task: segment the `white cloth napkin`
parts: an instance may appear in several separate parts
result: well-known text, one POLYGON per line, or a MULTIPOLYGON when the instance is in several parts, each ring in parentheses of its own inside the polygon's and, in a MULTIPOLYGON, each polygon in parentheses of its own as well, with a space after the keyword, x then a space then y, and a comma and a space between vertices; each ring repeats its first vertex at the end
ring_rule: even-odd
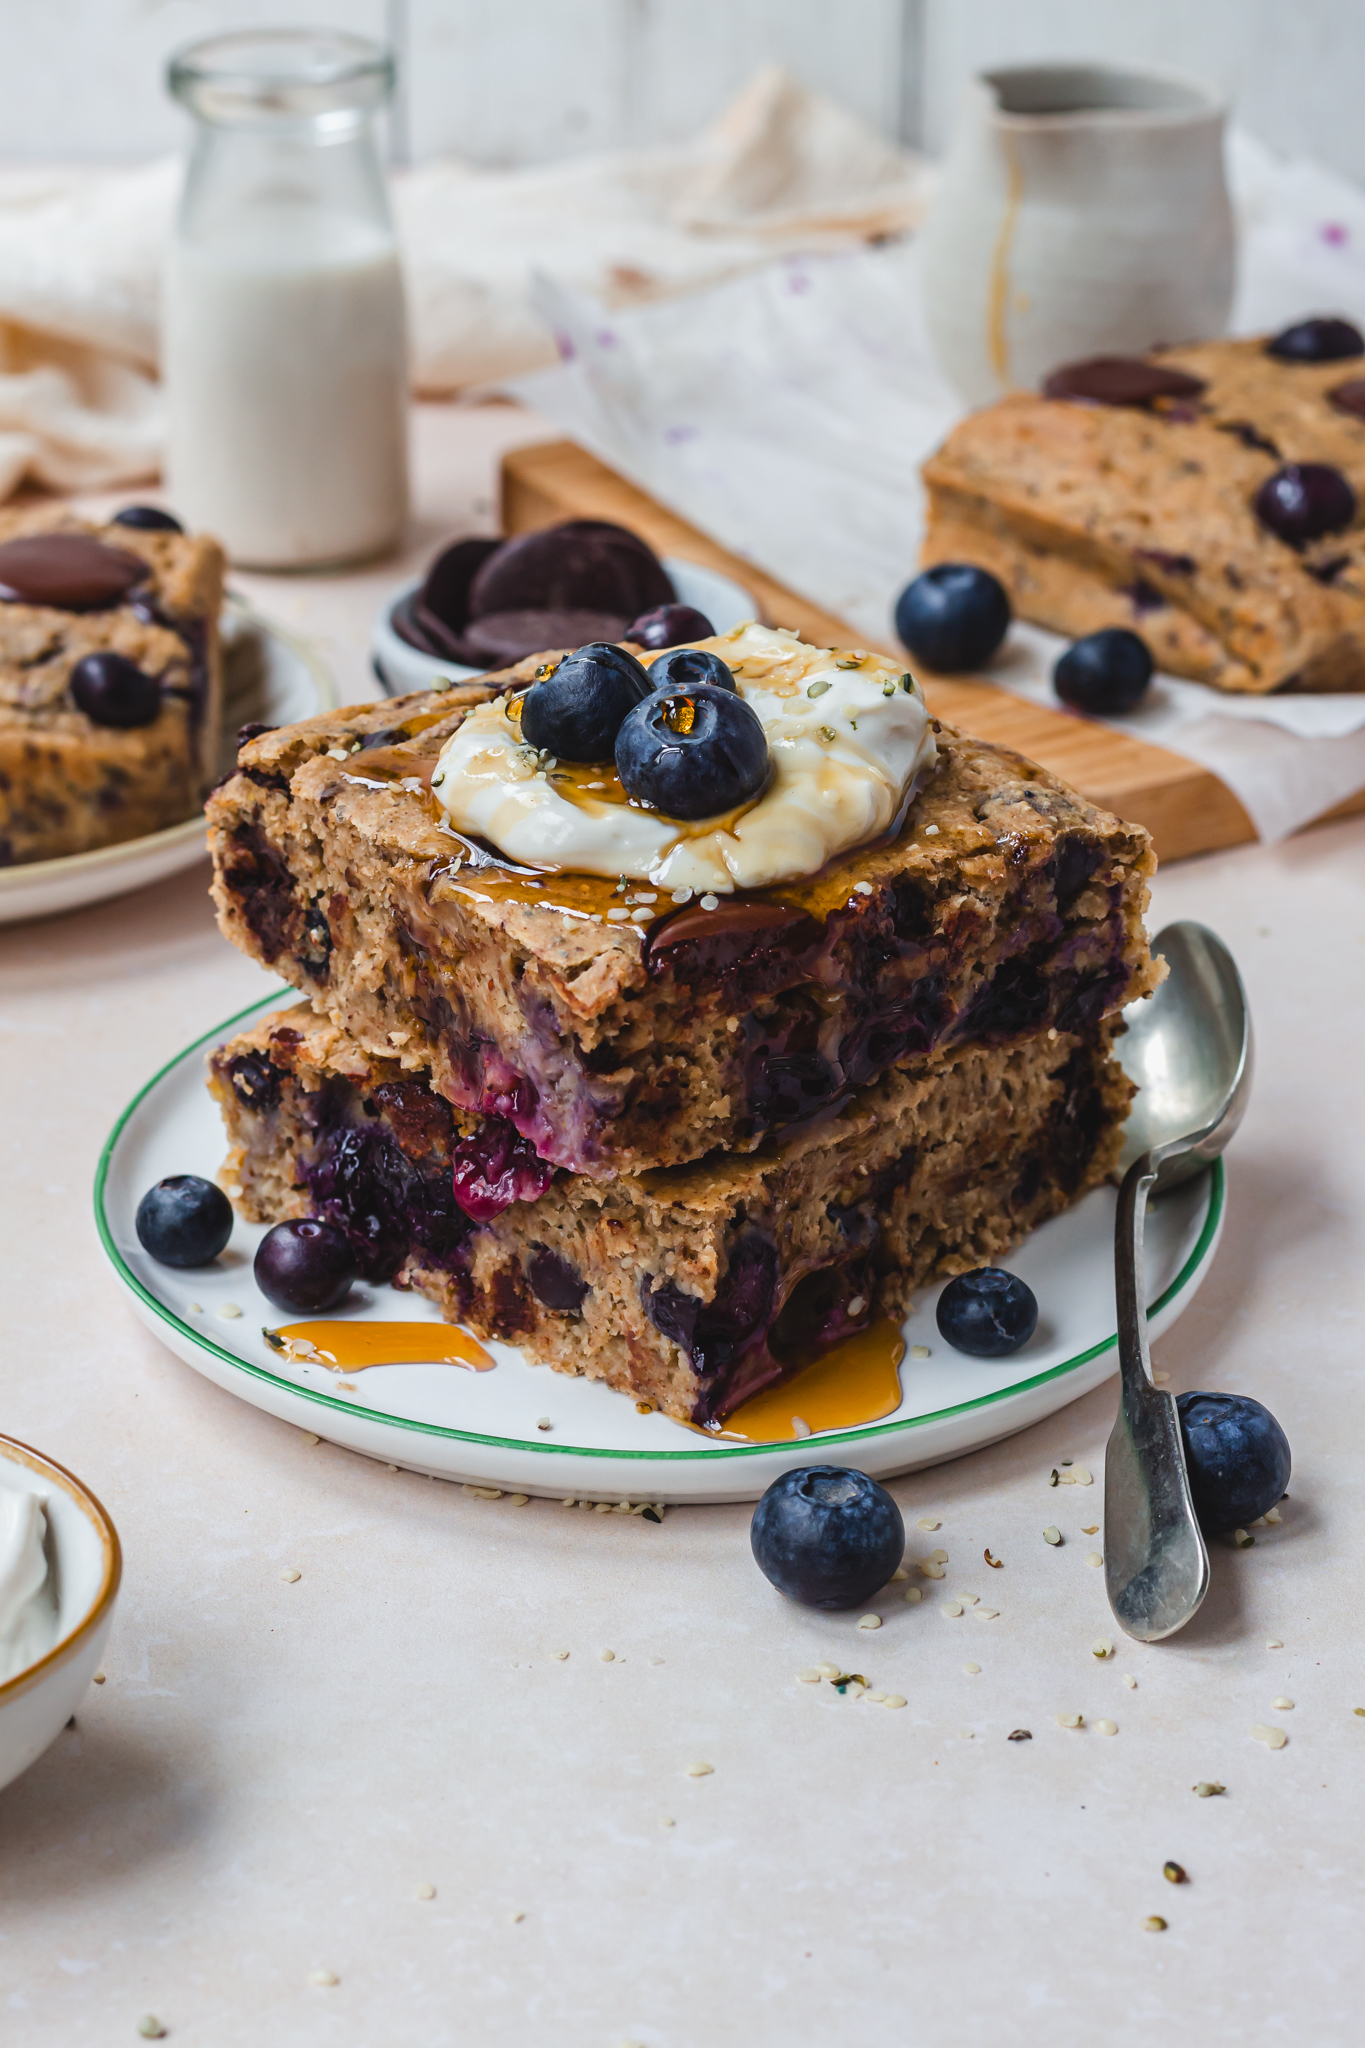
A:
MULTIPOLYGON (((837 255, 791 258, 665 309, 648 307, 610 312, 547 274, 537 281, 538 306, 562 340, 560 368, 516 381, 514 389, 583 444, 728 546, 886 645, 896 595, 915 570, 924 518, 918 467, 963 410, 933 361, 923 320, 914 244, 837 255)), ((1162 676, 1137 714, 1115 724, 1203 763, 1235 791, 1264 840, 1282 838, 1365 786, 1365 694, 1242 699, 1162 676)), ((1365 321, 1365 193, 1311 164, 1281 165, 1253 139, 1234 134, 1228 156, 1242 237, 1237 330, 1254 332, 1315 310, 1343 311, 1365 321)), ((991 676, 1000 686, 1058 708, 1049 677, 1062 641, 1031 627, 1017 627, 991 676)))
MULTIPOLYGON (((608 305, 642 303, 704 288, 795 249, 837 249, 874 235, 901 234, 920 220, 927 185, 923 162, 889 144, 835 104, 773 69, 762 73, 710 130, 681 148, 593 157, 529 170, 491 172, 444 160, 396 178, 392 197, 406 261, 416 389, 440 395, 555 361, 554 337, 531 305, 531 276, 539 264, 608 305)), ((157 467, 163 425, 155 382, 161 270, 180 185, 179 163, 167 160, 129 170, 27 169, 0 171, 0 498, 26 477, 63 489, 94 488, 151 475, 157 467)))

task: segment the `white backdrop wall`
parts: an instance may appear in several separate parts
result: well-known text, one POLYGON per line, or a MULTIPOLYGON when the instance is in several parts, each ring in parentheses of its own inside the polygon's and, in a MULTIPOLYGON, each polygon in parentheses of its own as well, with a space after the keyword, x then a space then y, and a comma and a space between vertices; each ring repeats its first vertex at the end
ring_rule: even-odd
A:
POLYGON ((485 164, 509 164, 687 135, 708 119, 764 60, 782 61, 807 83, 830 91, 886 132, 942 149, 965 75, 983 65, 1053 55, 1182 68, 1223 85, 1245 123, 1278 149, 1311 154, 1365 182, 1365 0, 903 0, 0 0, 0 155, 7 159, 138 159, 178 145, 184 130, 160 85, 166 54, 183 41, 232 27, 312 20, 390 37, 398 48, 404 85, 394 132, 397 151, 420 159, 451 150, 485 164))

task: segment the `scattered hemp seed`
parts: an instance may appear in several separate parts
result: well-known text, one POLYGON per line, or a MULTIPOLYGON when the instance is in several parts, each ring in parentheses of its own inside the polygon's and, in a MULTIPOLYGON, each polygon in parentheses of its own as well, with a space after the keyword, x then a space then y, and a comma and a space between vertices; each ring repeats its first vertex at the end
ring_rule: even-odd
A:
POLYGON ((980 1621, 987 1621, 998 1618, 999 1610, 989 1606, 977 1604, 970 1609, 972 1617, 980 1621))
POLYGON ((964 1675, 979 1675, 981 1671, 980 1665, 974 1662, 970 1661, 963 1664, 962 1668, 964 1675))
POLYGON ((187 1305, 191 1313, 199 1314, 203 1313, 202 1305, 196 1301, 190 1301, 187 1305))
POLYGON ((1163 1864, 1163 1875, 1170 1883, 1178 1885, 1190 1882, 1186 1872, 1179 1863, 1169 1860, 1163 1864))
POLYGON ((962 1602, 956 1600, 949 1600, 939 1610, 942 1618, 959 1618, 963 1612, 962 1602))
POLYGON ((104 1685, 107 1681, 107 1674, 102 1670, 97 1670, 93 1676, 93 1683, 97 1685, 104 1685))
POLYGON ((1098 1533, 1099 1529, 1099 1525, 1082 1525, 1081 1529, 1081 1533, 1091 1535, 1098 1533))
POLYGON ((1150 1915, 1143 1920, 1143 1927, 1145 1931, 1166 1931, 1168 1922, 1161 1915, 1150 1915))
POLYGON ((146 2014, 137 2022, 136 2033, 144 2039, 155 2040, 164 2038, 168 2030, 156 2015, 146 2014))
POLYGON ((415 1897, 421 1901, 430 1901, 436 1897, 436 1888, 429 1883, 423 1883, 416 1888, 415 1897))
POLYGON ((865 881, 860 880, 853 885, 854 893, 866 896, 870 896, 874 893, 873 885, 865 881))
POLYGON ((918 1587, 911 1585, 904 1591, 903 1598, 909 1604, 919 1604, 922 1599, 922 1590, 918 1587))
POLYGON ((1070 1483, 1082 1486, 1090 1486, 1093 1482, 1092 1475, 1088 1469, 1078 1464, 1073 1464, 1070 1473, 1070 1483))
POLYGON ((1023 1728, 1017 1728, 1009 1733, 1006 1739, 1011 1742, 1020 1742, 1032 1739, 1031 1731, 1023 1728))
POLYGON ((1094 1567, 1098 1567, 1102 1566, 1104 1561, 1101 1553, 1097 1552, 1091 1552, 1086 1555, 1085 1562, 1088 1566, 1094 1567))
POLYGON ((904 1566, 897 1566, 891 1575, 890 1583, 902 1582, 906 1580, 908 1576, 904 1566))
POLYGON ((979 1602, 979 1597, 973 1593, 962 1593, 954 1597, 961 1601, 963 1607, 975 1607, 979 1602))
POLYGON ((1285 1711, 1294 1709, 1294 1701, 1284 1696, 1276 1696, 1271 1702, 1273 1709, 1285 1711))
POLYGON ((810 1424, 802 1417, 793 1414, 791 1418, 791 1424, 793 1435, 800 1440, 808 1437, 813 1433, 810 1424))
POLYGON ((942 1525, 938 1519, 926 1517, 919 1519, 917 1526, 926 1531, 935 1531, 942 1525))
MULTIPOLYGON (((910 1355, 912 1359, 925 1359, 932 1355, 929 1346, 922 1344, 913 1344, 910 1348, 910 1355)), ((936 1522, 932 1527, 938 1527, 936 1522)))
POLYGON ((931 824, 924 828, 926 837, 939 835, 940 829, 937 825, 931 824))
POLYGON ((310 1985, 320 1987, 334 1987, 339 1984, 340 1980, 336 1974, 327 1968, 319 1968, 308 1972, 307 1981, 310 1985))
POLYGON ((713 911, 719 908, 719 898, 715 894, 709 893, 704 895, 699 899, 701 908, 706 911, 713 911))
POLYGON ((515 1493, 508 1496, 509 1505, 514 1506, 520 1506, 528 1504, 529 1500, 529 1496, 524 1493, 515 1493))
POLYGON ((949 1555, 947 1551, 941 1548, 939 1548, 930 1553, 930 1561, 941 1564, 946 1564, 949 1555))
POLYGON ((319 1436, 312 1432, 308 1431, 301 1431, 300 1433, 305 1443, 312 1447, 318 1445, 321 1440, 319 1436))
POLYGON ((1224 1785, 1216 1781, 1200 1781, 1192 1788, 1197 1797, 1204 1798, 1223 1795, 1226 1789, 1224 1785))
POLYGON ((566 1649, 559 1649, 551 1652, 552 1658, 556 1661, 564 1661, 568 1659, 570 1655, 570 1651, 566 1649))
POLYGON ((520 1909, 514 1909, 507 1914, 508 1921, 512 1924, 523 1922, 526 1916, 524 1911, 520 1909))
POLYGON ((615 1661, 615 1652, 610 1649, 604 1649, 600 1654, 600 1661, 607 1662, 615 1661))
POLYGON ((818 1668, 808 1668, 798 1671, 796 1675, 798 1682, 809 1684, 817 1684, 821 1681, 822 1673, 818 1668))
POLYGON ((1233 1541, 1237 1548, 1242 1549, 1253 1546, 1256 1540, 1246 1529, 1239 1527, 1233 1531, 1233 1541))
POLYGON ((1288 1738, 1283 1729, 1262 1724, 1254 1724, 1250 1731, 1252 1738, 1261 1742, 1271 1749, 1280 1749, 1286 1745, 1288 1738))
POLYGON ((1281 1524, 1282 1518, 1278 1506, 1267 1510, 1262 1520, 1268 1524, 1274 1526, 1281 1524))
POLYGON ((903 1708, 907 1705, 906 1697, 898 1694, 886 1694, 880 1704, 891 1710, 903 1708))
POLYGON ((682 886, 671 893, 671 900, 676 904, 684 904, 690 900, 693 892, 690 886, 682 886))
POLYGON ((882 1624, 881 1617, 874 1613, 868 1613, 860 1617, 857 1624, 858 1628, 868 1630, 880 1628, 882 1624))
POLYGON ((936 1580, 942 1580, 946 1574, 942 1565, 932 1560, 921 1560, 917 1566, 923 1576, 936 1580))
POLYGON ((229 1320, 240 1319, 243 1312, 239 1305, 232 1302, 222 1302, 216 1312, 221 1319, 229 1320))
POLYGON ((1092 1646, 1092 1655, 1098 1659, 1104 1659, 1113 1655, 1114 1645, 1110 1639, 1097 1639, 1092 1646))
POLYGON ((686 1775, 693 1778, 698 1778, 714 1774, 714 1767, 706 1762, 694 1762, 686 1767, 686 1775))
POLYGON ((1277 1650, 1281 1649, 1285 1646, 1282 1641, 1277 1639, 1271 1639, 1266 1642, 1266 1650, 1277 1650))
POLYGON ((1101 1718, 1094 1724, 1097 1732, 1107 1736, 1116 1735, 1119 1731, 1116 1723, 1109 1718, 1101 1718))
POLYGON ((551 1417, 545 1416, 537 1420, 536 1427, 539 1431, 548 1431, 553 1427, 551 1417))
POLYGON ((1046 1544, 1056 1547, 1062 1544, 1063 1538, 1060 1530, 1051 1525, 1043 1530, 1043 1539, 1046 1544))
POLYGON ((296 1568, 289 1567, 281 1571, 280 1576, 281 1580, 287 1583, 297 1583, 301 1577, 301 1572, 296 1568))
POLYGON ((820 1677, 833 1681, 838 1679, 841 1674, 841 1666, 825 1662, 815 1667, 820 1677))
POLYGON ((997 1559, 992 1556, 988 1546, 983 1552, 984 1560, 989 1567, 995 1569, 999 1569, 1003 1568, 1003 1560, 997 1559))
POLYGON ((674 1818, 669 1816, 661 1816, 659 1820, 659 1826, 666 1828, 670 1828, 675 1826, 676 1822, 674 1818))
POLYGON ((1135 1676, 1128 1674, 1123 1674, 1123 1684, 1129 1689, 1137 1689, 1138 1682, 1135 1676))
POLYGON ((1058 1726, 1064 1728, 1080 1728, 1083 1724, 1083 1717, 1079 1714, 1073 1713, 1071 1714, 1060 1714, 1055 1717, 1058 1726))

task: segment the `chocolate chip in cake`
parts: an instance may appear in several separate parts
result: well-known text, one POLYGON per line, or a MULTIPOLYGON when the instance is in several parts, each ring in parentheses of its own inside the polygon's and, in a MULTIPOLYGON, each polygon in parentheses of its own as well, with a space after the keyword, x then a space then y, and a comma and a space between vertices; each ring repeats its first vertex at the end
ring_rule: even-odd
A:
POLYGON ((1098 356, 1058 367, 1044 382, 1043 395, 1048 398, 1071 400, 1113 406, 1149 408, 1158 400, 1187 400, 1197 398, 1206 388, 1202 378, 1137 357, 1098 356))
POLYGON ((121 602, 130 590, 148 577, 148 565, 141 556, 109 546, 86 534, 59 532, 21 536, 0 545, 0 600, 81 612, 104 609, 121 602))

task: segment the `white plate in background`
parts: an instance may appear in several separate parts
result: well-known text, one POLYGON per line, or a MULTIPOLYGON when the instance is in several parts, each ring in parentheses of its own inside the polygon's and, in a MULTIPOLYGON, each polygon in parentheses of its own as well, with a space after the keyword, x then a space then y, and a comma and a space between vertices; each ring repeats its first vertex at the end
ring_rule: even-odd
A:
MULTIPOLYGON (((783 1470, 815 1462, 848 1463, 881 1479, 961 1455, 1032 1425, 1116 1373, 1113 1253, 1114 1188, 1101 1188, 1033 1233, 1008 1262, 1032 1286, 1040 1305, 1040 1331, 1022 1352, 1005 1361, 975 1360, 953 1351, 938 1335, 933 1317, 938 1286, 927 1289, 906 1322, 901 1407, 885 1420, 774 1445, 721 1443, 686 1430, 658 1412, 640 1416, 631 1400, 601 1384, 530 1364, 515 1347, 489 1342, 498 1369, 477 1373, 446 1365, 388 1365, 343 1375, 356 1391, 344 1396, 325 1366, 282 1363, 260 1332, 282 1319, 255 1287, 251 1264, 264 1228, 237 1222, 222 1261, 190 1272, 161 1267, 140 1248, 133 1225, 137 1202, 157 1178, 186 1171, 213 1178, 226 1151, 222 1124, 204 1083, 206 1053, 282 998, 275 994, 208 1034, 153 1077, 124 1113, 106 1145, 95 1183, 96 1220, 103 1245, 135 1313, 182 1359, 226 1390, 284 1420, 373 1458, 439 1477, 563 1498, 704 1503, 755 1499, 783 1470), (227 1302, 241 1308, 240 1318, 225 1321, 217 1311, 227 1302), (912 1361, 910 1344, 927 1345, 930 1357, 912 1361)), ((1222 1162, 1150 1207, 1146 1232, 1149 1332, 1158 1336, 1188 1307, 1215 1251, 1225 1210, 1222 1162)), ((350 1313, 360 1319, 439 1323, 435 1309, 414 1294, 366 1286, 350 1313)))
MULTIPOLYGON (((245 600, 229 594, 221 615, 224 678, 220 773, 230 767, 235 756, 235 734, 242 724, 255 721, 275 725, 296 721, 337 706, 338 694, 331 673, 308 642, 261 616, 245 600)), ((0 868, 0 924, 69 911, 136 890, 191 866, 204 855, 205 825, 202 811, 160 831, 87 852, 0 868)))
MULTIPOLYGON (((424 576, 407 581, 388 595, 376 614, 371 635, 371 657, 375 675, 390 696, 436 687, 444 682, 474 680, 488 672, 422 653, 400 638, 389 623, 393 606, 422 586, 424 576)), ((661 562, 674 587, 677 602, 694 607, 708 619, 718 634, 758 617, 759 607, 752 593, 719 572, 679 558, 665 556, 661 562)))

